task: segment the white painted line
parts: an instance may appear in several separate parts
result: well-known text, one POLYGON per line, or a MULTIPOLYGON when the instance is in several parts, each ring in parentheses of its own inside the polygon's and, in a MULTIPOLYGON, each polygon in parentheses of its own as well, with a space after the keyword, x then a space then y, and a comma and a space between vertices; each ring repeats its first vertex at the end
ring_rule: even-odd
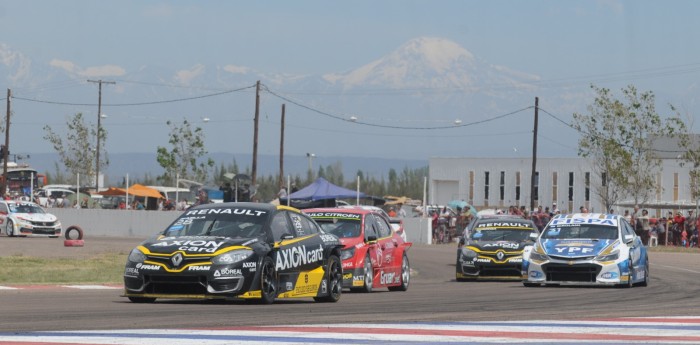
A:
POLYGON ((107 290, 120 289, 119 287, 100 285, 63 285, 60 287, 76 289, 91 290, 107 290))

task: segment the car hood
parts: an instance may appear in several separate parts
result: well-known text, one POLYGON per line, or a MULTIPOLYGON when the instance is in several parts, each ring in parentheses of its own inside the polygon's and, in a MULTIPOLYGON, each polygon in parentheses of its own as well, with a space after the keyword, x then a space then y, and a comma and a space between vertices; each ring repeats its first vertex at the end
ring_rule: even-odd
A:
POLYGON ((598 255, 604 250, 617 242, 617 240, 611 239, 591 240, 593 239, 544 239, 540 241, 541 247, 547 255, 560 257, 571 258, 594 256, 598 255))
POLYGON ((25 219, 30 221, 43 222, 54 222, 58 219, 55 215, 46 213, 14 213, 13 215, 16 217, 25 219))
POLYGON ((469 240, 465 245, 477 248, 483 251, 493 251, 501 249, 506 250, 521 250, 527 246, 533 245, 533 242, 529 241, 524 242, 502 241, 481 241, 469 240))
POLYGON ((161 237, 151 240, 144 241, 141 245, 146 248, 152 253, 168 254, 177 251, 181 251, 188 254, 210 254, 229 247, 247 247, 259 241, 257 238, 233 238, 206 236, 181 236, 177 237, 161 237))

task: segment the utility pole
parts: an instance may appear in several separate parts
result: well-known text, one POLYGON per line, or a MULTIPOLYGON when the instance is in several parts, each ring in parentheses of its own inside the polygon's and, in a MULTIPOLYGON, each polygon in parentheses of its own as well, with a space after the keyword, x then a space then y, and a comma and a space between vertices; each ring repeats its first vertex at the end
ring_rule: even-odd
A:
POLYGON ((5 141, 3 153, 3 182, 0 188, 0 196, 4 196, 7 190, 8 178, 8 167, 9 145, 10 117, 11 113, 11 89, 7 88, 7 113, 6 120, 5 137, 5 141))
POLYGON ((114 82, 99 80, 86 80, 89 82, 98 83, 99 87, 98 102, 97 127, 97 133, 96 156, 96 170, 95 179, 96 177, 95 186, 95 191, 99 193, 99 181, 100 159, 100 142, 102 130, 101 129, 101 121, 102 115, 101 110, 102 88, 102 84, 117 84, 114 82))
POLYGON ((536 171, 537 149, 538 121, 538 96, 535 99, 534 125, 533 136, 533 146, 532 163, 531 180, 530 203, 530 209, 531 211, 535 209, 536 190, 535 186, 537 178, 536 177, 536 171))
POLYGON ((256 186, 257 164, 257 157, 258 135, 259 114, 260 96, 260 81, 257 81, 256 86, 255 114, 254 119, 254 137, 253 150, 251 182, 252 186, 256 186))
POLYGON ((281 124, 280 147, 280 158, 279 165, 280 163, 279 185, 281 189, 284 185, 284 173, 283 169, 284 153, 284 142, 285 120, 285 104, 282 104, 281 111, 281 124))

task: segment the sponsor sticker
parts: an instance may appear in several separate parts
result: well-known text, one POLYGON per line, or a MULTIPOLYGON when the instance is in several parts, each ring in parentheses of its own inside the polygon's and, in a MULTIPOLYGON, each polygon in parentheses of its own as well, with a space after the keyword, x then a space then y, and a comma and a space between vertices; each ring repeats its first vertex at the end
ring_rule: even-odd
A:
POLYGON ((190 266, 189 268, 188 266, 188 271, 206 271, 210 270, 211 266, 190 266))
POLYGON ((290 269, 317 262, 322 261, 323 257, 323 246, 320 244, 318 248, 309 250, 305 245, 299 246, 284 249, 279 251, 277 255, 276 266, 276 271, 290 269))
POLYGON ((188 210, 185 215, 186 216, 202 215, 217 214, 232 214, 236 215, 257 216, 261 216, 266 214, 266 211, 258 210, 247 209, 237 208, 213 208, 209 209, 193 210, 188 210))
POLYGON ((388 273, 384 273, 384 271, 381 271, 380 274, 380 284, 384 284, 383 285, 394 283, 393 282, 395 278, 395 273, 393 272, 388 273))
POLYGON ((242 274, 241 270, 240 269, 222 268, 223 269, 219 269, 214 272, 214 277, 224 277, 241 276, 242 274))
POLYGON ((495 243, 486 243, 482 245, 483 248, 487 248, 496 247, 510 249, 516 249, 519 247, 519 243, 507 242, 497 242, 495 243))

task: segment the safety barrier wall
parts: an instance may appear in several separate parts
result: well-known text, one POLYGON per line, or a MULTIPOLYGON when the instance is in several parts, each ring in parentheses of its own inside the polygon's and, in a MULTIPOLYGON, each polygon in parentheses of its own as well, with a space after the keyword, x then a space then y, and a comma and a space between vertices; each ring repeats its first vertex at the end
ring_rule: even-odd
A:
MULTIPOLYGON (((182 212, 174 211, 143 211, 121 210, 91 209, 52 208, 46 210, 56 215, 63 225, 64 231, 68 226, 77 225, 81 227, 86 237, 95 236, 106 236, 147 238, 166 228, 182 212)), ((430 244, 431 222, 429 218, 404 218, 404 227, 408 241, 418 244, 430 244)))
POLYGON ((61 223, 64 230, 71 225, 77 225, 81 227, 85 237, 98 236, 132 237, 145 238, 151 237, 158 232, 163 230, 181 214, 181 212, 173 211, 146 211, 91 209, 49 208, 47 211, 57 216, 61 223))

